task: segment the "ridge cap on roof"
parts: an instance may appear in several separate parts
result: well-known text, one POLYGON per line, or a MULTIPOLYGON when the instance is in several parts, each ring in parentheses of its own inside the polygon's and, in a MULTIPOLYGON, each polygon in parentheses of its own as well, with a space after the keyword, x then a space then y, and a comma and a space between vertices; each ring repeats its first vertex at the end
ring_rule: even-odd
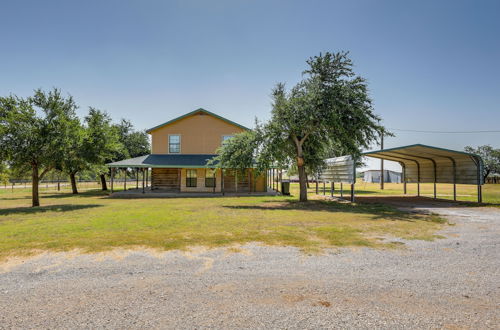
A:
POLYGON ((147 134, 157 129, 177 121, 197 113, 199 112, 203 112, 214 117, 241 128, 245 130, 250 130, 250 129, 226 118, 216 114, 203 108, 199 108, 197 109, 189 112, 185 114, 172 119, 159 125, 158 125, 146 130, 147 134))

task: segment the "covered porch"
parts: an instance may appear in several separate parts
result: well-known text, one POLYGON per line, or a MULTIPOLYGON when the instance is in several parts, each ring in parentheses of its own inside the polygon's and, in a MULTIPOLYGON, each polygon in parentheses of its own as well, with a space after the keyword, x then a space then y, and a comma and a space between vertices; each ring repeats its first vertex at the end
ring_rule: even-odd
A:
POLYGON ((207 154, 175 154, 153 154, 106 164, 111 169, 111 193, 115 194, 115 174, 119 171, 136 174, 136 182, 135 189, 127 189, 127 180, 123 181, 123 190, 120 195, 136 193, 147 194, 151 196, 174 197, 178 194, 193 196, 197 194, 205 195, 210 194, 215 195, 259 193, 270 193, 275 190, 269 188, 266 174, 257 174, 252 167, 244 170, 226 169, 217 168, 217 163, 209 164, 210 160, 217 155, 207 154))

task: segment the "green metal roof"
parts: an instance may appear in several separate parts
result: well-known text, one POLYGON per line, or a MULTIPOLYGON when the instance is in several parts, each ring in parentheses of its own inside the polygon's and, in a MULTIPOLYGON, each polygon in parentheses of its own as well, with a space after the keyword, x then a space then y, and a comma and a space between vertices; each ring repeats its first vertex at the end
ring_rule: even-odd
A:
POLYGON ((152 154, 105 164, 109 167, 129 167, 152 168, 197 168, 214 167, 214 165, 210 166, 207 166, 207 162, 215 156, 214 154, 152 154))
POLYGON ((482 175, 483 167, 483 163, 480 156, 470 153, 420 144, 414 144, 406 146, 373 151, 362 153, 363 156, 373 157, 398 162, 403 165, 406 170, 406 174, 409 182, 414 182, 420 176, 420 182, 456 183, 467 184, 483 184, 483 179, 482 175))
POLYGON ((154 130, 162 127, 169 124, 195 114, 201 112, 205 113, 214 117, 222 120, 228 123, 236 126, 246 130, 250 129, 246 127, 214 113, 209 111, 202 108, 200 108, 195 110, 178 117, 175 118, 164 123, 149 129, 145 132, 149 133, 154 130))
POLYGON ((376 150, 362 153, 362 155, 379 154, 384 152, 395 151, 404 149, 408 149, 418 147, 433 149, 437 151, 440 151, 448 154, 450 153, 459 154, 476 157, 480 157, 478 155, 470 153, 463 151, 459 151, 438 147, 421 144, 413 144, 411 145, 403 146, 399 147, 391 148, 380 150, 376 150))

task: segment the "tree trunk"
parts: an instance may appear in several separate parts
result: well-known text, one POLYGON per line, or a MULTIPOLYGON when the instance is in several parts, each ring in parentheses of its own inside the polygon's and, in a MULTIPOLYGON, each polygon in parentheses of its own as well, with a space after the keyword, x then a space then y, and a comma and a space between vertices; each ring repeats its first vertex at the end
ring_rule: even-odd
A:
POLYGON ((307 195, 307 178, 306 174, 305 167, 304 165, 298 165, 299 182, 300 192, 300 196, 299 201, 304 202, 308 200, 307 195))
POLYGON ((105 174, 101 174, 100 177, 102 189, 103 191, 107 191, 108 189, 107 190, 107 185, 106 181, 105 174))
POLYGON ((78 194, 77 186, 76 181, 76 173, 70 173, 70 178, 72 190, 72 194, 78 194))
POLYGON ((31 206, 35 207, 36 206, 40 206, 40 198, 38 195, 38 185, 39 181, 38 174, 38 165, 32 165, 31 180, 31 206))
POLYGON ((310 187, 310 186, 307 173, 305 173, 306 183, 308 190, 310 187))

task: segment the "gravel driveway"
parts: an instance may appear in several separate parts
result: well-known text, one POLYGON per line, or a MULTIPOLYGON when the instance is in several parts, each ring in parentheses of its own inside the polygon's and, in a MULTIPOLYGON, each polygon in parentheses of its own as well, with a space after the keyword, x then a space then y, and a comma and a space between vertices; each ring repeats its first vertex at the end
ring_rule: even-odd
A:
POLYGON ((229 249, 206 250, 199 248, 190 252, 118 251, 104 254, 82 255, 74 253, 44 254, 21 263, 13 260, 0 266, 0 328, 288 328, 292 329, 355 328, 500 328, 500 209, 458 207, 451 204, 435 203, 418 207, 448 216, 454 226, 449 226, 441 234, 447 237, 433 242, 417 241, 404 241, 406 248, 394 251, 360 248, 333 250, 319 256, 305 255, 293 248, 266 247, 255 244, 244 245, 238 253, 229 249))

